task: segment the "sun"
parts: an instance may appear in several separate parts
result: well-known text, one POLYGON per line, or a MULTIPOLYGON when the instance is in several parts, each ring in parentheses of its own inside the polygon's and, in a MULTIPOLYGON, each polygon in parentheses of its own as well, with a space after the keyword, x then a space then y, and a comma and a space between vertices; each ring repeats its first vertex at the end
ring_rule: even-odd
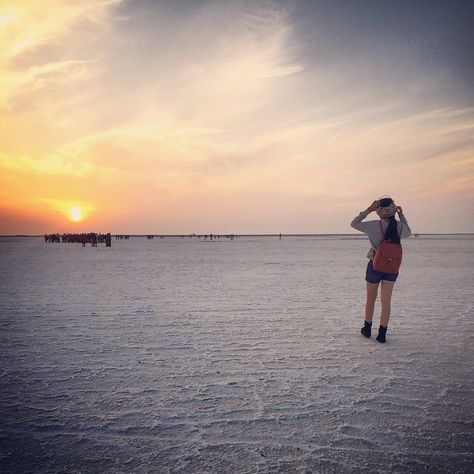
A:
POLYGON ((82 208, 79 206, 74 206, 69 209, 69 217, 72 222, 81 222, 84 218, 84 214, 82 208))

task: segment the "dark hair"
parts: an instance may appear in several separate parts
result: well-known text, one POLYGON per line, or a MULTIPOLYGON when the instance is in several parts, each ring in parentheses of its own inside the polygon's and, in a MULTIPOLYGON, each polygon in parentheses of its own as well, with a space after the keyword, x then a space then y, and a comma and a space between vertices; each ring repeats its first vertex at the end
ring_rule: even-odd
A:
POLYGON ((396 221, 395 217, 390 217, 389 225, 388 226, 385 232, 385 234, 384 239, 391 242, 391 243, 400 244, 400 237, 398 233, 397 221, 396 221))
POLYGON ((393 203, 393 199, 388 197, 389 198, 384 198, 380 199, 379 204, 380 207, 387 207, 391 204, 393 203))
MULTIPOLYGON (((385 232, 384 239, 391 242, 396 244, 400 244, 400 237, 398 233, 397 221, 396 221, 395 217, 390 217, 389 224, 385 232)), ((387 207, 393 203, 393 199, 389 197, 380 199, 379 203, 380 207, 387 207)))

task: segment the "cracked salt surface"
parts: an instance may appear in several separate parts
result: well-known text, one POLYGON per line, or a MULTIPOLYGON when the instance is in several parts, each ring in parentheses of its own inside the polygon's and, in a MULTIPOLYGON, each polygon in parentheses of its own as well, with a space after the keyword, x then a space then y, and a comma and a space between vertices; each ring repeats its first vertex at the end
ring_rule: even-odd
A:
POLYGON ((365 238, 320 237, 242 238, 232 241, 201 242, 196 239, 175 239, 114 241, 112 249, 83 247, 73 244, 46 244, 40 239, 0 239, 0 471, 5 472, 228 472, 249 473, 298 472, 474 472, 474 368, 473 320, 474 238, 421 238, 404 241, 404 263, 394 294, 388 340, 384 346, 359 335, 364 303, 365 238))

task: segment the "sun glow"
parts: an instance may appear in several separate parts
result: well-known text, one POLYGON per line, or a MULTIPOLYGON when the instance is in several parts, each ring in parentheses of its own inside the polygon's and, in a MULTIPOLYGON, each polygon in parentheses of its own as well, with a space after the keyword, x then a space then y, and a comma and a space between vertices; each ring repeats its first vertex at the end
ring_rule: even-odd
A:
POLYGON ((69 217, 72 222, 81 222, 84 218, 84 214, 82 208, 79 206, 74 206, 69 209, 69 217))
POLYGON ((66 201, 54 199, 40 199, 39 202, 42 206, 62 215, 69 221, 75 223, 79 223, 88 219, 91 213, 96 210, 96 206, 93 203, 85 201, 66 201))

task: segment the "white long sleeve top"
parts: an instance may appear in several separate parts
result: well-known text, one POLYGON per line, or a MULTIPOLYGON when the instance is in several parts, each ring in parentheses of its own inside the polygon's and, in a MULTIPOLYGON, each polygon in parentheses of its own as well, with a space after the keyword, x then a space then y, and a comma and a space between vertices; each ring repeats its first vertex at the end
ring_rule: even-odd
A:
MULTIPOLYGON (((372 259, 377 248, 384 239, 384 235, 390 220, 389 218, 381 219, 382 223, 383 235, 380 228, 380 219, 363 222, 364 219, 369 215, 369 211, 366 210, 359 213, 351 222, 351 227, 364 233, 367 235, 371 244, 371 248, 367 254, 367 258, 372 259)), ((397 223, 397 228, 401 238, 408 238, 411 234, 411 230, 405 217, 402 215, 397 223)))

